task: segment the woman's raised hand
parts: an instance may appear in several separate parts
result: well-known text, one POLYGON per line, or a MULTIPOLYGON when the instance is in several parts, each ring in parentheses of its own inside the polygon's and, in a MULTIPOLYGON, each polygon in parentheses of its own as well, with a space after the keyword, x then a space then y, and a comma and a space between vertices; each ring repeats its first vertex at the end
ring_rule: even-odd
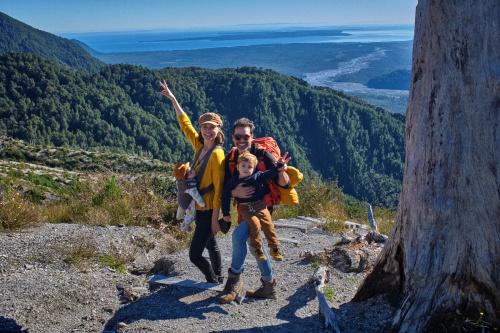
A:
POLYGON ((167 97, 170 100, 175 100, 175 97, 169 88, 165 80, 161 80, 163 81, 160 81, 161 93, 162 95, 167 97))

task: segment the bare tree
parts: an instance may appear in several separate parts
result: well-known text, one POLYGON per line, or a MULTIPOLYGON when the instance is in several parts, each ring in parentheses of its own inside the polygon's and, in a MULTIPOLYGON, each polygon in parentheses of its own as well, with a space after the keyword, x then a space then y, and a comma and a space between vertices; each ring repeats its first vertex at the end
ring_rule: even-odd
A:
POLYGON ((377 294, 395 292, 402 296, 402 304, 394 320, 393 329, 400 332, 424 332, 439 323, 463 322, 465 318, 478 318, 480 312, 484 312, 486 321, 499 326, 500 296, 500 131, 499 125, 500 95, 500 0, 419 0, 417 7, 412 70, 412 83, 406 121, 406 155, 403 185, 396 222, 391 238, 378 259, 377 265, 361 286, 354 300, 363 300, 377 294))

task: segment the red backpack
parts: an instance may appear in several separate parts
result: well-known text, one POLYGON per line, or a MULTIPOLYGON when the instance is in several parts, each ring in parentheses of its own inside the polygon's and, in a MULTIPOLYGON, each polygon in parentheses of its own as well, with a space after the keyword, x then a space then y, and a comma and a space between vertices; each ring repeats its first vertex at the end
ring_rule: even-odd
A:
MULTIPOLYGON (((263 137, 261 138, 257 138, 253 140, 253 144, 258 148, 270 153, 276 160, 280 158, 281 154, 280 149, 273 137, 263 137)), ((280 191, 275 183, 271 181, 267 182, 270 192, 264 196, 263 200, 267 207, 273 206, 279 204, 281 199, 280 191)), ((232 176, 233 175, 237 165, 236 156, 237 148, 233 147, 229 153, 229 170, 232 176)), ((263 157, 258 157, 257 171, 263 171, 267 170, 263 157)))

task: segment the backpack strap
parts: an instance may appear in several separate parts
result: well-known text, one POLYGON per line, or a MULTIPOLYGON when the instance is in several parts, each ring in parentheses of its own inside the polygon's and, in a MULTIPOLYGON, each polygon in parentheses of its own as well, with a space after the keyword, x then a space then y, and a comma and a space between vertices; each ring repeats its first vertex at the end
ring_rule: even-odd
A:
MULTIPOLYGON (((214 185, 212 184, 202 189, 199 188, 200 186, 201 180, 203 176, 208 163, 208 161, 210 157, 213 150, 217 148, 221 148, 221 146, 219 145, 214 145, 204 156, 202 160, 199 162, 201 163, 196 175, 197 181, 197 187, 198 187, 200 195, 204 196, 203 195, 210 192, 214 189, 214 185)), ((202 150, 202 148, 201 148, 196 152, 192 166, 196 165, 197 162, 202 150)))

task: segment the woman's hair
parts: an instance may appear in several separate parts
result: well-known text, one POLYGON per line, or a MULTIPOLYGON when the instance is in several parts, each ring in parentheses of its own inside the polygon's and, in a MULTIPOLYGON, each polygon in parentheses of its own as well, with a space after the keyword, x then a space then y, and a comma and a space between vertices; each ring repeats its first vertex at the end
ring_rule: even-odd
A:
POLYGON ((232 133, 234 134, 236 128, 241 127, 248 127, 250 130, 250 134, 254 135, 253 134, 255 127, 254 123, 250 120, 247 118, 238 118, 233 124, 232 133))
POLYGON ((253 168, 255 168, 258 162, 257 157, 249 152, 248 151, 244 151, 238 158, 238 164, 242 162, 247 162, 251 164, 253 168))
MULTIPOLYGON (((214 144, 219 145, 223 145, 225 141, 225 136, 223 132, 221 127, 219 127, 219 131, 214 141, 214 144)), ((201 133, 201 130, 199 130, 198 133, 198 140, 203 144, 204 144, 204 140, 201 133)))

